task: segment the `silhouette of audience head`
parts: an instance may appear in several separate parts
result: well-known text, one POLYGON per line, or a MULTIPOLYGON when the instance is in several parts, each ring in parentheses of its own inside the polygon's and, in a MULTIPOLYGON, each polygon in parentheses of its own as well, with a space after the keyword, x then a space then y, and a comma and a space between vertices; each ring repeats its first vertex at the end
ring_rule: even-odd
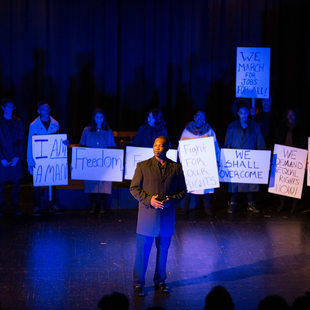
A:
POLYGON ((165 310, 165 308, 158 306, 155 306, 147 308, 147 310, 165 310))
POLYGON ((228 291, 222 286, 215 286, 209 293, 206 297, 205 299, 205 303, 204 310, 219 310, 217 309, 226 310, 230 310, 234 309, 234 304, 232 300, 232 298, 228 291))
POLYGON ((297 297, 294 301, 291 308, 293 310, 309 310, 310 308, 310 293, 306 293, 305 296, 297 297))
POLYGON ((112 294, 103 296, 99 302, 98 303, 98 308, 102 310, 112 310, 116 309, 121 310, 128 310, 129 308, 129 301, 127 297, 123 294, 118 292, 113 292, 112 294))
POLYGON ((285 300, 285 299, 278 295, 271 295, 273 296, 268 296, 264 298, 264 299, 260 301, 258 306, 258 310, 289 310, 290 308, 288 304, 285 300))

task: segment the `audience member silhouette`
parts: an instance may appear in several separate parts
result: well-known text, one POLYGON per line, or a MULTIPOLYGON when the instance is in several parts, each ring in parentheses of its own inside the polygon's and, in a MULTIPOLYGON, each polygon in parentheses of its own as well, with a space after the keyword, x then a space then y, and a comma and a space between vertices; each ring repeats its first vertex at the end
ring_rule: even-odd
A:
POLYGON ((214 286, 208 294, 205 299, 205 303, 204 310, 220 310, 218 309, 225 310, 233 310, 234 308, 234 304, 231 296, 229 292, 222 286, 214 286))
POLYGON ((128 298, 124 294, 117 292, 113 292, 112 294, 108 295, 104 295, 98 303, 98 308, 102 310, 116 310, 114 309, 121 310, 128 310, 129 308, 129 302, 128 298))
POLYGON ((268 296, 263 299, 259 302, 258 309, 259 310, 289 310, 290 308, 288 304, 283 297, 282 297, 278 295, 271 295, 273 296, 268 296))
POLYGON ((309 310, 310 308, 310 294, 308 293, 304 296, 297 297, 294 301, 291 307, 292 310, 309 310))

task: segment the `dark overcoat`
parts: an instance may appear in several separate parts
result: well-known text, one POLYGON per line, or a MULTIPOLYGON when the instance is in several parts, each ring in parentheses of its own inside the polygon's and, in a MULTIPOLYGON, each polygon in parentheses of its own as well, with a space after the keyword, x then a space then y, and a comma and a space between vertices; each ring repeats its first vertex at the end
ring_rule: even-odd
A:
POLYGON ((163 136, 168 138, 168 134, 166 128, 164 127, 153 127, 147 124, 143 124, 139 129, 135 138, 133 142, 133 145, 139 147, 153 147, 153 146, 155 139, 159 137, 159 136, 163 136))
POLYGON ((175 207, 178 202, 183 199, 186 193, 186 187, 183 173, 181 165, 167 159, 165 173, 161 176, 161 169, 155 156, 150 159, 138 163, 135 172, 134 176, 131 182, 130 191, 133 196, 138 200, 139 206, 137 228, 137 233, 142 235, 154 237, 161 236, 171 236, 174 234, 175 212, 175 207), (171 204, 162 210, 153 208, 151 205, 151 197, 157 194, 164 197, 166 194, 171 199, 171 204))
POLYGON ((0 162, 0 182, 12 181, 20 179, 22 176, 22 166, 23 154, 24 132, 22 123, 19 119, 14 117, 8 121, 4 117, 0 116, 0 161, 5 159, 10 163, 14 157, 18 157, 19 159, 16 166, 3 167, 0 162))
MULTIPOLYGON (((244 149, 265 149, 265 145, 263 136, 259 125, 254 121, 248 119, 248 127, 244 129, 241 126, 240 120, 233 121, 235 122, 230 123, 227 129, 224 146, 225 148, 244 149)), ((230 192, 255 192, 259 190, 259 185, 257 184, 232 183, 229 183, 228 188, 230 192)))

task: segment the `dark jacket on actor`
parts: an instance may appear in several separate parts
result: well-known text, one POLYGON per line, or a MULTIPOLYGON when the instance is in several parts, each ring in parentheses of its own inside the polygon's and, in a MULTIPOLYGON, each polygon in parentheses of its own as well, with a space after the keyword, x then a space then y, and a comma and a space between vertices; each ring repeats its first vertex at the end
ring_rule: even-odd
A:
POLYGON ((175 211, 175 207, 178 202, 183 199, 186 193, 186 187, 183 173, 181 165, 174 162, 167 158, 166 162, 166 166, 163 173, 161 171, 160 164, 155 156, 147 160, 138 163, 135 172, 134 176, 131 182, 130 191, 133 196, 139 201, 139 207, 137 229, 137 233, 142 235, 154 237, 161 236, 172 236, 174 233, 175 211), (166 195, 171 199, 171 204, 162 210, 153 208, 151 205, 151 197, 158 194, 163 200, 166 195))
MULTIPOLYGON (((256 122, 252 120, 248 120, 248 127, 244 129, 241 126, 240 120, 237 120, 231 123, 230 123, 227 129, 224 146, 226 148, 242 149, 259 150, 265 149, 265 145, 264 140, 260 127, 256 122)), ((229 192, 256 192, 260 189, 258 184, 234 183, 229 183, 228 188, 229 192)))
POLYGON ((1 116, 0 117, 0 160, 6 159, 9 163, 14 157, 20 158, 16 166, 3 167, 0 163, 0 182, 4 182, 7 180, 16 180, 22 178, 22 167, 21 163, 23 159, 24 130, 21 122, 18 118, 14 117, 8 120, 1 116))

